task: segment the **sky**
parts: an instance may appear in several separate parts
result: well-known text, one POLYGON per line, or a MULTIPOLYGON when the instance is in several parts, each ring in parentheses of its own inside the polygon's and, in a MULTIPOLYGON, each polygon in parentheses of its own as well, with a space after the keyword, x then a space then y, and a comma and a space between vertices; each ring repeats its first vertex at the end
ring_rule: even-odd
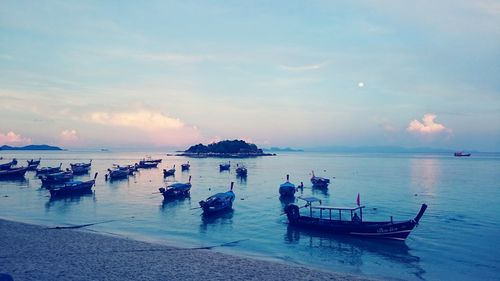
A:
POLYGON ((487 0, 397 1, 24 1, 0 1, 0 145, 52 144, 70 148, 184 148, 197 143, 208 143, 225 139, 245 139, 261 147, 286 146, 301 148, 344 146, 382 146, 427 147, 500 152, 500 2, 487 0))

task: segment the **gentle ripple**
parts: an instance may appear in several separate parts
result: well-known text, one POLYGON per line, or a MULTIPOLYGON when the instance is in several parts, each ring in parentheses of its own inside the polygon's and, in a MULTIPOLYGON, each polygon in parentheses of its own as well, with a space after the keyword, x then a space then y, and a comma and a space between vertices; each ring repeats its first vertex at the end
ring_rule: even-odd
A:
POLYGON ((305 265, 337 271, 361 274, 385 278, 400 278, 412 280, 498 280, 500 259, 495 246, 500 240, 499 200, 500 190, 500 156, 496 154, 476 154, 469 158, 458 158, 442 154, 353 154, 283 153, 278 156, 249 159, 233 159, 231 172, 219 172, 218 165, 224 159, 189 159, 158 153, 150 154, 155 158, 164 158, 159 168, 142 171, 127 180, 104 182, 104 173, 113 163, 131 164, 149 153, 79 152, 64 151, 60 152, 1 152, 5 160, 16 156, 22 165, 25 159, 42 157, 42 166, 55 166, 62 162, 65 168, 72 162, 93 160, 91 173, 100 172, 94 194, 51 200, 47 190, 40 188, 40 182, 31 171, 23 181, 0 181, 0 216, 15 220, 52 225, 81 224, 113 220, 105 223, 94 225, 90 229, 105 233, 123 234, 141 239, 172 243, 188 247, 209 246, 235 241, 240 241, 215 250, 305 265), (392 214, 395 220, 414 218, 422 203, 430 205, 420 224, 411 234, 405 243, 375 240, 366 240, 298 230, 288 227, 286 217, 281 215, 285 203, 278 198, 278 186, 284 181, 286 174, 290 174, 292 183, 305 183, 304 195, 313 195, 332 205, 354 205, 357 193, 361 194, 362 204, 366 205, 365 220, 387 220, 392 214), (218 217, 202 217, 197 202, 217 192, 227 191, 230 181, 235 181, 236 200, 233 211, 218 217), (165 202, 157 190, 165 184, 161 170, 174 164, 178 167, 175 180, 185 182, 191 174, 193 186, 190 198, 165 202), (332 178, 333 183, 327 192, 311 189, 309 180, 312 169, 318 175, 332 178), (234 169, 236 163, 244 163, 248 169, 247 181, 235 178, 234 169), (190 160, 191 172, 180 172, 180 165, 190 160))

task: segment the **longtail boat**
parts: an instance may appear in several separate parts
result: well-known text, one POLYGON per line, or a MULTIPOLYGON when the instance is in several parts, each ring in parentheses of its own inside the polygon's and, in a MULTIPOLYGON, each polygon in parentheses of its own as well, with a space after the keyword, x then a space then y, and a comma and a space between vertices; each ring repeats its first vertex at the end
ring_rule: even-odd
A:
POLYGON ((181 171, 188 171, 190 168, 189 160, 187 163, 183 164, 181 164, 181 171))
POLYGON ((19 167, 15 168, 11 168, 7 170, 0 170, 0 179, 10 179, 23 178, 25 174, 28 169, 28 167, 19 167))
POLYGON ((13 160, 9 162, 2 164, 0 164, 0 170, 8 170, 13 166, 17 164, 17 161, 14 157, 13 160))
POLYGON ((188 182, 186 183, 174 183, 170 185, 169 185, 165 188, 159 188, 160 193, 162 194, 165 199, 180 197, 188 196, 190 195, 191 183, 191 175, 188 182))
POLYGON ((142 160, 140 162, 139 160, 138 168, 142 168, 146 169, 151 168, 157 168, 159 162, 154 161, 142 160))
POLYGON ((427 204, 422 204, 420 211, 415 218, 402 221, 394 221, 391 216, 390 221, 364 221, 362 211, 365 206, 345 207, 339 207, 322 205, 320 199, 313 197, 298 198, 307 202, 305 206, 300 207, 294 204, 290 204, 285 207, 284 211, 288 218, 290 225, 294 226, 298 226, 306 229, 322 231, 332 234, 352 235, 365 238, 379 238, 399 240, 405 240, 413 229, 419 222, 427 207, 427 204), (299 208, 308 208, 308 215, 302 215, 299 208), (319 203, 317 206, 312 203, 319 203), (360 215, 357 215, 358 210, 360 215))
POLYGON ((457 152, 455 152, 454 155, 456 157, 470 157, 471 155, 471 153, 457 152))
POLYGON ((236 172, 237 176, 244 177, 248 176, 247 175, 247 168, 245 166, 241 165, 239 165, 237 164, 236 172))
POLYGON ((83 181, 72 181, 68 182, 61 186, 54 187, 49 189, 51 196, 55 196, 70 195, 74 194, 85 193, 91 190, 92 186, 94 186, 98 173, 96 172, 94 177, 92 180, 81 182, 83 181))
POLYGON ((108 174, 105 175, 106 181, 109 177, 110 180, 123 179, 128 178, 130 171, 129 167, 122 167, 118 166, 112 169, 108 169, 108 174))
POLYGON ((219 164, 219 170, 221 171, 230 170, 230 162, 227 163, 219 164))
POLYGON ((73 173, 72 171, 68 169, 68 170, 60 172, 42 175, 38 177, 42 181, 42 185, 47 185, 64 183, 70 181, 73 177, 73 173))
POLYGON ((61 164, 57 167, 43 167, 39 169, 36 170, 36 175, 41 175, 54 173, 61 172, 62 163, 59 163, 61 164))
POLYGON ((174 176, 175 174, 176 168, 175 170, 175 165, 173 165, 173 168, 168 170, 164 169, 163 168, 163 173, 164 177, 174 176))
POLYGON ((226 211, 232 209, 232 205, 235 199, 235 195, 233 191, 234 182, 231 182, 231 186, 229 191, 222 193, 218 193, 209 197, 205 200, 200 201, 199 204, 205 214, 211 214, 226 211))
POLYGON ((313 184, 313 187, 320 188, 327 188, 330 182, 330 179, 325 178, 321 177, 315 176, 314 171, 312 171, 311 183, 313 184))
POLYGON ((36 169, 39 165, 41 161, 41 158, 37 159, 39 160, 30 159, 32 160, 27 160, 28 165, 28 169, 29 171, 33 171, 36 170, 36 169))
POLYGON ((280 185, 279 190, 280 195, 283 197, 293 197, 296 191, 296 186, 292 183, 289 180, 289 175, 287 174, 286 178, 287 178, 286 182, 280 185))

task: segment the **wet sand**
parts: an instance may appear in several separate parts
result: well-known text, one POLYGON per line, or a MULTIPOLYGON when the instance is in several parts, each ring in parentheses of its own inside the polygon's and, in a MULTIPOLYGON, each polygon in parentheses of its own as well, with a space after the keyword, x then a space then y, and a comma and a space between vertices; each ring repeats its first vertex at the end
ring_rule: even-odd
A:
POLYGON ((47 227, 14 222, 0 219, 0 273, 6 273, 12 276, 14 280, 202 280, 357 280, 372 280, 368 278, 314 269, 295 265, 235 256, 204 249, 179 248, 94 233, 80 229, 51 229, 47 227))

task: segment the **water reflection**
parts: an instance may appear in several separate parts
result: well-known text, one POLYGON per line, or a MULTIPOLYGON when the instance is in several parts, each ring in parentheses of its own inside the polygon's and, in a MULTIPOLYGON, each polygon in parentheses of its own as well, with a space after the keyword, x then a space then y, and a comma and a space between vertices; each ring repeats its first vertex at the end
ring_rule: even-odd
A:
POLYGON ((314 187, 313 185, 312 190, 312 194, 315 195, 319 195, 328 196, 329 194, 329 190, 328 188, 324 188, 314 187))
POLYGON ((234 209, 232 209, 222 212, 209 214, 205 213, 201 214, 201 220, 202 222, 200 226, 200 232, 205 233, 210 225, 232 225, 233 221, 232 221, 234 213, 234 209))
POLYGON ((304 229, 296 226, 288 225, 284 238, 285 243, 290 244, 304 245, 307 248, 315 250, 318 256, 324 255, 329 258, 334 257, 340 263, 346 263, 355 266, 362 266, 364 259, 369 259, 374 255, 383 258, 388 261, 394 263, 399 267, 405 267, 409 269, 416 278, 423 279, 425 271, 420 265, 420 258, 411 254, 410 249, 405 242, 386 240, 362 239, 354 237, 339 235, 334 235, 317 231, 304 229))
POLYGON ((162 211, 174 209, 181 204, 185 204, 186 203, 190 204, 190 202, 191 198, 189 194, 188 196, 180 197, 168 198, 164 198, 161 205, 160 206, 160 210, 162 210, 162 211))
POLYGON ((411 159, 410 162, 411 176, 411 180, 412 186, 417 187, 417 191, 425 193, 429 195, 435 195, 436 190, 440 182, 442 173, 441 168, 441 164, 440 160, 436 159, 428 158, 423 159, 411 159))
POLYGON ((236 178, 238 181, 238 183, 246 185, 247 181, 247 175, 238 175, 237 173, 236 178))
POLYGON ((64 211, 70 208, 68 207, 72 205, 78 204, 86 198, 92 198, 95 203, 96 200, 95 193, 91 190, 86 190, 88 191, 81 192, 77 194, 66 195, 56 196, 51 196, 49 200, 45 205, 45 209, 48 211, 52 208, 56 207, 63 211, 64 211))

